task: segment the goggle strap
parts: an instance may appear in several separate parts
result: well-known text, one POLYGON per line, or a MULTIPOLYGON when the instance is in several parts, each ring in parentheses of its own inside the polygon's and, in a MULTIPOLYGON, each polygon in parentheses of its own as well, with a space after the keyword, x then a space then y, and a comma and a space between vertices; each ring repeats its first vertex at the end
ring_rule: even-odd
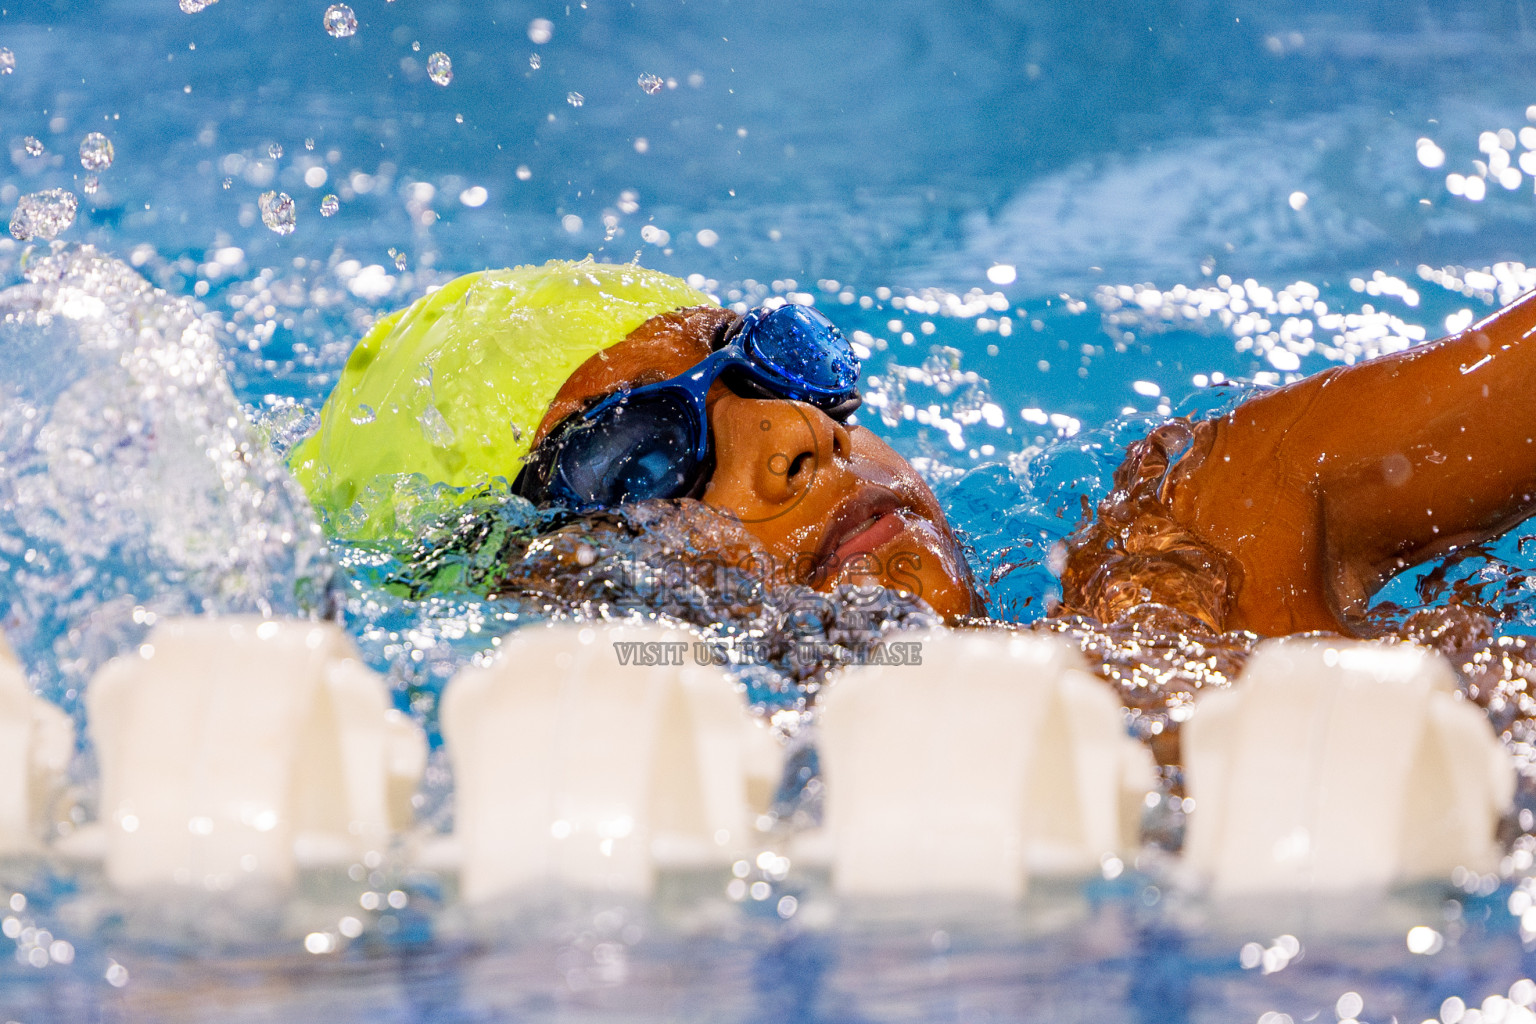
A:
POLYGON ((852 396, 828 408, 822 410, 827 416, 840 423, 845 423, 862 405, 863 400, 861 395, 855 392, 852 396))

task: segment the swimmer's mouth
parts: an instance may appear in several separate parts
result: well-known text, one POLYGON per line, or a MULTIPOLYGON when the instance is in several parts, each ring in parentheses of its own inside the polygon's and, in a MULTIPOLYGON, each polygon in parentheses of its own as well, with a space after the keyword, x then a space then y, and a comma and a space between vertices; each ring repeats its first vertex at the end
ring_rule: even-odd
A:
POLYGON ((819 584, 846 562, 859 555, 873 553, 876 549, 898 536, 906 527, 898 512, 906 505, 897 494, 884 488, 870 487, 861 492, 835 512, 817 550, 811 580, 812 585, 819 584))

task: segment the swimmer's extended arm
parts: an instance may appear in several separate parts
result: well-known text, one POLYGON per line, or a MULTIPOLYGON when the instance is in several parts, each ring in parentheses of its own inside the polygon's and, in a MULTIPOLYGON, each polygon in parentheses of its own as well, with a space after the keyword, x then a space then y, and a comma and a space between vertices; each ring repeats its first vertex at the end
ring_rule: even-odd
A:
POLYGON ((1459 546, 1502 533, 1536 510, 1536 292, 1456 335, 1358 365, 1327 371, 1249 401, 1227 416, 1196 427, 1195 450, 1170 473, 1167 493, 1174 518, 1229 559, 1235 574, 1223 627, 1276 635, 1314 628, 1350 632, 1348 621, 1364 612, 1369 595, 1395 572, 1459 546))

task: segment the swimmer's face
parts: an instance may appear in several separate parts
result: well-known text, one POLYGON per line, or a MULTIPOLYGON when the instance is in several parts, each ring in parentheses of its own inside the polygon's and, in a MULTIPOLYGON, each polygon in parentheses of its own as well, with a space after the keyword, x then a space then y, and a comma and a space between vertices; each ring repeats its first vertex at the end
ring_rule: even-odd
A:
MULTIPOLYGON (((706 399, 715 464, 700 496, 704 503, 739 521, 794 580, 825 591, 839 584, 877 585, 918 595, 947 620, 982 610, 957 542, 935 498, 910 464, 865 428, 841 424, 810 404, 791 400, 739 396, 717 380, 706 399)), ((737 317, 729 310, 702 308, 653 317, 618 344, 589 359, 572 374, 553 401, 537 433, 536 444, 565 419, 605 395, 678 376, 709 355, 715 327, 737 317)))

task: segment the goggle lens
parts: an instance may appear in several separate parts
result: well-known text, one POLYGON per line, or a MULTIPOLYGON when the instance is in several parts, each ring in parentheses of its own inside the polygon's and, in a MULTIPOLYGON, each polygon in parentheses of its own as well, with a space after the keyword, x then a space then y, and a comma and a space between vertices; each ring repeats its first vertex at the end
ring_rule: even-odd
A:
POLYGON ((752 313, 743 329, 743 341, 756 360, 766 365, 792 385, 806 388, 805 398, 810 400, 840 398, 854 390, 860 373, 860 365, 851 348, 837 327, 824 315, 812 307, 791 304, 763 313, 752 313))
POLYGON ((577 426, 562 441, 556 470, 563 483, 578 500, 587 506, 607 506, 648 499, 672 497, 692 489, 700 467, 694 450, 698 429, 691 409, 674 394, 659 392, 638 396, 615 407, 600 418, 577 426))

